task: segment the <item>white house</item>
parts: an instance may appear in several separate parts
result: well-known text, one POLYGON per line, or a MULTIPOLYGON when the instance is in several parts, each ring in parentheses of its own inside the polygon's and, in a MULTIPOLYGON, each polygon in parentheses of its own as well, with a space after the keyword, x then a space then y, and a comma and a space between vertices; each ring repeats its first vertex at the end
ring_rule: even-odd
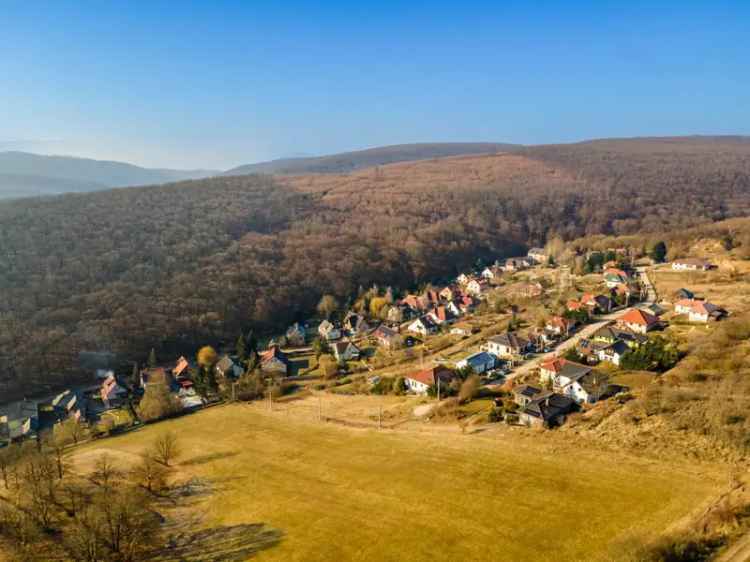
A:
POLYGON ((341 338, 341 331, 333 323, 328 320, 324 320, 319 326, 318 331, 322 339, 329 341, 336 340, 341 338))
POLYGON ((689 321, 706 323, 712 320, 718 320, 727 315, 725 310, 712 303, 705 301, 690 299, 683 299, 675 303, 675 312, 678 314, 687 314, 689 321))
POLYGON ((639 309, 632 309, 617 319, 618 324, 636 333, 644 334, 659 326, 659 322, 658 317, 643 310, 639 309))
POLYGON ((491 337, 487 341, 483 347, 486 351, 499 358, 508 358, 520 355, 527 352, 530 346, 530 342, 526 339, 522 338, 511 332, 506 333, 491 337))
POLYGON ((332 351, 337 361, 347 361, 359 358, 360 352, 359 348, 350 341, 340 341, 342 342, 337 342, 332 345, 332 351))
POLYGON ((711 263, 706 260, 698 258, 686 258, 673 261, 671 267, 675 271, 706 271, 714 267, 711 263))
POLYGON ((435 333, 437 330, 437 326, 429 315, 425 315, 418 318, 409 324, 407 328, 408 331, 425 336, 435 333))
POLYGON ((467 283, 466 288, 466 293, 472 296, 479 297, 483 295, 487 288, 487 284, 486 280, 482 279, 482 280, 473 279, 467 283))
POLYGON ((597 350, 596 353, 597 358, 601 361, 606 361, 612 363, 618 367, 624 354, 630 351, 630 347, 623 341, 617 341, 611 345, 597 350))
POLYGON ((540 370, 540 377, 543 382, 551 381, 555 391, 574 400, 579 403, 595 403, 604 395, 609 385, 607 376, 595 370, 591 367, 561 358, 555 358, 542 363, 540 370))
POLYGON ((484 351, 481 351, 470 355, 461 360, 456 363, 457 368, 462 369, 467 367, 471 367, 475 374, 479 374, 483 373, 494 368, 496 363, 496 360, 494 356, 484 351))
POLYGON ((455 373, 451 370, 443 366, 437 366, 432 368, 410 374, 404 380, 408 390, 417 394, 427 394, 430 388, 437 385, 439 380, 441 385, 448 385, 455 377, 455 373))
POLYGON ((547 263, 549 259, 548 253, 542 248, 532 248, 528 251, 527 255, 530 259, 537 263, 547 263))

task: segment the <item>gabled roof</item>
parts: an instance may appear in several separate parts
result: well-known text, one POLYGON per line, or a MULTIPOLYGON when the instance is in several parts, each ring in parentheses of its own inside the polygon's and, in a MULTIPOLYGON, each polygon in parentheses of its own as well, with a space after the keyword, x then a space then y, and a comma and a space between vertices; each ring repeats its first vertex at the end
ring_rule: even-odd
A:
POLYGON ((439 377, 441 383, 448 382, 456 377, 454 371, 443 366, 437 366, 432 368, 420 371, 407 375, 407 378, 420 382, 429 386, 435 385, 439 377))
POLYGON ((639 325, 648 326, 658 323, 658 318, 654 315, 640 309, 632 309, 627 312, 618 319, 620 322, 639 325))
POLYGON ((572 380, 577 380, 593 370, 593 368, 564 358, 554 357, 543 362, 540 366, 544 370, 552 372, 559 376, 563 376, 572 380))
POLYGON ((566 414, 574 409, 575 403, 571 398, 555 393, 543 394, 532 400, 522 409, 522 413, 541 419, 546 422, 562 414, 566 414))
POLYGON ((397 336, 398 332, 394 330, 383 324, 381 324, 373 333, 374 337, 381 339, 390 339, 397 336))
POLYGON ((353 342, 349 341, 341 341, 333 344, 333 348, 336 355, 341 355, 345 353, 349 347, 353 347, 355 350, 359 351, 359 349, 353 342))
POLYGON ((234 367, 234 363, 229 356, 225 354, 217 363, 216 366, 221 372, 225 373, 234 367))
POLYGON ((288 359, 285 353, 276 345, 272 345, 271 347, 260 354, 260 359, 261 363, 265 363, 272 360, 277 360, 285 364, 288 364, 288 359))
POLYGON ((189 367, 189 363, 185 357, 181 356, 178 360, 175 366, 172 371, 174 376, 179 376, 183 374, 189 367))
POLYGON ((526 384, 525 384, 514 387, 512 390, 512 394, 523 396, 527 398, 532 398, 537 395, 542 393, 544 391, 540 388, 536 387, 526 384))
POLYGON ((508 332, 488 338, 488 341, 499 345, 503 345, 511 349, 516 350, 524 349, 528 346, 529 342, 525 339, 512 332, 508 332))

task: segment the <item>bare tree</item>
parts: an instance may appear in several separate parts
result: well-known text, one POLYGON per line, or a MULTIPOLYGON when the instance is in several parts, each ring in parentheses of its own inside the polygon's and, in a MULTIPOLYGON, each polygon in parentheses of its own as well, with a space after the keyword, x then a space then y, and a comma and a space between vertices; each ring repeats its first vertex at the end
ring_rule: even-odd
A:
POLYGON ((172 432, 167 432, 156 438, 153 447, 153 452, 154 458, 166 467, 170 467, 170 462, 180 455, 180 451, 177 436, 172 432))

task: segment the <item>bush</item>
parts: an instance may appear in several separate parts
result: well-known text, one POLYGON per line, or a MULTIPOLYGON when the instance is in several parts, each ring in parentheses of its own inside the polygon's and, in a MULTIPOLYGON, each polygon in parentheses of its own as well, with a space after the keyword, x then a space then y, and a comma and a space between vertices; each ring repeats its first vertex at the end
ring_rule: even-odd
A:
POLYGON ((504 412, 502 408, 493 407, 490 411, 487 417, 488 422, 492 423, 496 423, 502 421, 504 416, 504 412))

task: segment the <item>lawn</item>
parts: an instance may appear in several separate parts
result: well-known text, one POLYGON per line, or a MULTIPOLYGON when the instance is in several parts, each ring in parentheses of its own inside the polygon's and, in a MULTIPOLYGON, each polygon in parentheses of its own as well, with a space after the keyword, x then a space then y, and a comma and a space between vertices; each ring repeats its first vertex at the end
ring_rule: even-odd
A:
POLYGON ((719 490, 720 476, 712 469, 669 465, 616 454, 607 454, 566 443, 561 435, 542 435, 527 431, 493 431, 471 435, 432 431, 383 431, 355 429, 332 424, 317 424, 290 414, 266 412, 261 406, 235 405, 211 409, 79 448, 75 455, 77 467, 89 466, 103 450, 131 462, 159 433, 169 430, 179 433, 182 449, 180 478, 195 476, 214 482, 214 492, 193 509, 205 526, 262 523, 284 534, 279 544, 257 554, 257 560, 310 561, 359 560, 617 560, 623 544, 646 539, 697 509, 719 490))

